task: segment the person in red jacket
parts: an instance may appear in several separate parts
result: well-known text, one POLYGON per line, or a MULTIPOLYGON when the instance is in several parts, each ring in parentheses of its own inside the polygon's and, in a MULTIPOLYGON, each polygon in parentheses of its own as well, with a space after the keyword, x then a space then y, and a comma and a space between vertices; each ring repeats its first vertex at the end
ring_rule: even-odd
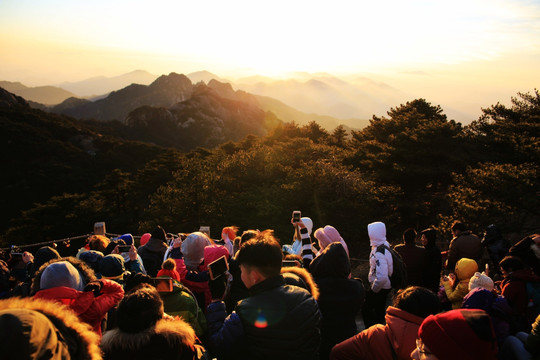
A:
POLYGON ((431 291, 425 288, 414 286, 399 291, 392 305, 388 307, 386 313, 386 325, 376 324, 354 336, 334 346, 330 355, 330 360, 377 359, 410 359, 410 355, 416 346, 417 332, 424 318, 439 311, 440 306, 437 296, 431 291))
POLYGON ((111 280, 97 280, 92 270, 80 260, 71 257, 52 260, 44 265, 36 275, 32 287, 35 299, 46 299, 58 302, 68 306, 74 311, 81 321, 88 323, 97 334, 101 335, 101 323, 105 315, 110 309, 118 304, 123 297, 124 293, 122 286, 111 280))

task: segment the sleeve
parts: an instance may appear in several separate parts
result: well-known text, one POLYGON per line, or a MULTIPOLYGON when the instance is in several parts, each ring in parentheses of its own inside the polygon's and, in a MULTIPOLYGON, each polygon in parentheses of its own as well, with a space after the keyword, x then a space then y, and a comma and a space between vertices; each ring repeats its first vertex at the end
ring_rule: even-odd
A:
POLYGON ((531 332, 528 337, 526 343, 526 348, 533 356, 537 356, 540 352, 540 314, 536 319, 532 326, 532 328, 531 332))
POLYGON ((227 317, 225 304, 222 300, 210 304, 207 308, 207 314, 206 316, 208 332, 208 347, 213 356, 220 358, 232 358, 237 349, 242 349, 244 340, 244 331, 242 323, 238 314, 234 311, 227 317))
POLYGON ((309 265, 313 259, 313 252, 311 243, 311 239, 309 235, 308 230, 305 228, 301 228, 300 230, 302 245, 302 258, 304 265, 305 268, 309 268, 309 265))
POLYGON ((449 246, 447 263, 446 268, 452 272, 454 271, 455 265, 456 264, 458 255, 457 252, 456 244, 455 240, 452 240, 449 246))
POLYGON ((122 299, 124 295, 124 291, 121 285, 112 280, 105 279, 101 280, 102 284, 101 295, 95 298, 95 304, 98 311, 101 315, 103 315, 108 312, 111 308, 117 305, 122 299))
POLYGON ((132 273, 144 273, 143 268, 141 262, 137 259, 135 260, 126 262, 126 268, 132 273))
POLYGON ((369 344, 366 344, 366 331, 363 331, 350 338, 334 346, 331 351, 330 356, 330 360, 346 360, 367 359, 367 355, 366 348, 369 344))
MULTIPOLYGON (((386 282, 389 282, 388 265, 386 257, 383 253, 377 252, 375 253, 376 259, 375 278, 372 284, 371 288, 373 292, 378 293, 386 282)), ((385 252, 386 254, 386 249, 385 252)))

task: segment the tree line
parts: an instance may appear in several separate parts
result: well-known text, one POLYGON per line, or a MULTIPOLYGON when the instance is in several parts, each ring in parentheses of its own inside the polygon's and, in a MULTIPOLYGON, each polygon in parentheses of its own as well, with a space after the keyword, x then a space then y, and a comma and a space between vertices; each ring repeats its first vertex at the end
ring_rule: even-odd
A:
MULTIPOLYGON (((108 231, 143 233, 160 224, 169 232, 191 232, 203 225, 210 225, 213 237, 219 237, 222 226, 236 225, 243 229, 273 229, 284 244, 292 237, 290 218, 292 210, 301 210, 303 215, 311 217, 316 228, 329 224, 337 228, 356 254, 368 249, 366 224, 377 220, 387 223, 390 242, 398 240, 403 230, 409 227, 421 229, 431 226, 440 230, 441 238, 449 238, 449 223, 460 218, 478 233, 494 222, 503 233, 518 237, 539 229, 540 92, 535 90, 531 93, 518 93, 509 106, 497 104, 483 110, 480 118, 466 126, 448 119, 442 108, 423 99, 417 99, 390 109, 386 116, 374 116, 365 129, 348 131, 341 126, 330 133, 314 122, 305 126, 289 123, 281 124, 265 137, 248 136, 239 142, 227 142, 213 149, 198 148, 186 153, 173 149, 140 144, 118 147, 104 174, 83 188, 76 187, 29 206, 12 217, 1 240, 3 244, 31 243, 37 240, 60 238, 87 232, 95 221, 106 221, 108 231), (125 147, 132 149, 124 154, 125 147)), ((85 176, 84 168, 77 172, 78 177, 85 176)))

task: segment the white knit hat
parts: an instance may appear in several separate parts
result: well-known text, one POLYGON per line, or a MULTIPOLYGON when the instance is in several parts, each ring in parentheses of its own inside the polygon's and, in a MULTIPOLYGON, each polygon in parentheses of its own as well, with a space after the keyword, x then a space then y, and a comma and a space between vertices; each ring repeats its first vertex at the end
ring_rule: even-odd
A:
POLYGON ((492 279, 484 273, 481 273, 477 272, 470 278, 469 285, 469 291, 476 288, 483 288, 490 291, 493 291, 494 287, 494 283, 492 279))

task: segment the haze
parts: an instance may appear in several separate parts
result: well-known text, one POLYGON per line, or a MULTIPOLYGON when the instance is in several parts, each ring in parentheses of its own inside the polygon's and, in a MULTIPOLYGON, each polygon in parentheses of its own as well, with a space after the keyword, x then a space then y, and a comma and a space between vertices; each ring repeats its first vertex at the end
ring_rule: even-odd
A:
POLYGON ((472 0, 447 2, 435 1, 240 1, 126 1, 8 0, 0 2, 0 80, 19 81, 28 86, 59 84, 68 81, 78 81, 95 76, 114 76, 137 69, 144 69, 154 74, 183 73, 205 70, 230 79, 259 75, 284 79, 302 74, 328 73, 346 79, 365 77, 388 85, 404 93, 403 102, 419 97, 441 105, 450 118, 469 123, 480 114, 480 109, 499 102, 506 103, 518 92, 528 92, 539 86, 540 74, 540 3, 536 1, 501 0, 497 1, 472 0))

